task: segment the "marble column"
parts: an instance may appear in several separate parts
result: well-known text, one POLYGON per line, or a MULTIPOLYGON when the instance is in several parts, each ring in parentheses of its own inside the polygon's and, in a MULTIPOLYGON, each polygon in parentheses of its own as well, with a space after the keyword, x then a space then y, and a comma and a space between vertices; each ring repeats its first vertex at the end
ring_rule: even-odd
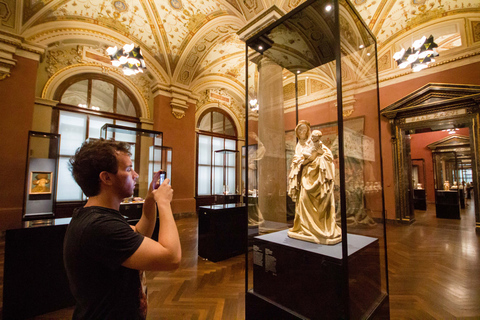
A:
POLYGON ((258 118, 258 138, 264 144, 266 152, 263 158, 258 163, 259 187, 259 208, 263 215, 265 222, 264 228, 281 229, 285 227, 274 223, 269 226, 269 222, 275 222, 286 223, 286 173, 284 113, 283 86, 282 67, 264 57, 258 62, 259 80, 258 93, 257 97, 259 105, 258 118))

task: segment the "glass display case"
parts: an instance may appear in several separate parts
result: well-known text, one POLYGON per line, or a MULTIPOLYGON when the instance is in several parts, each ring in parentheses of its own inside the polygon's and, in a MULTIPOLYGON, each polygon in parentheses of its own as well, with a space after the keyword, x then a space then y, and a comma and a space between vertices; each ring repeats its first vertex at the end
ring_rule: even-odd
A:
POLYGON ((426 172, 425 159, 412 159, 412 175, 413 195, 414 209, 419 210, 427 210, 427 202, 426 183, 427 185, 426 176, 426 172))
POLYGON ((381 153, 376 40, 349 1, 305 1, 278 20, 265 27, 246 40, 247 60, 246 124, 245 181, 247 202, 255 205, 248 208, 248 251, 246 255, 246 319, 302 319, 307 318, 338 319, 359 319, 389 316, 382 161, 381 153), (257 154, 262 145, 261 157, 257 154))
POLYGON ((167 173, 166 177, 172 180, 172 161, 173 151, 171 147, 163 146, 163 133, 158 131, 134 128, 125 126, 110 124, 103 125, 100 131, 100 137, 107 139, 113 138, 117 141, 123 141, 129 143, 131 148, 133 167, 135 171, 139 174, 134 192, 133 197, 125 199, 120 208, 120 212, 130 219, 139 219, 141 215, 143 200, 142 196, 146 195, 155 171, 163 170, 167 173))
POLYGON ((58 167, 58 160, 60 140, 60 135, 56 134, 30 131, 28 143, 27 167, 25 186, 25 195, 23 215, 23 220, 31 220, 49 218, 55 217, 56 191, 58 167))
POLYGON ((213 165, 215 169, 213 172, 213 180, 215 183, 214 189, 216 194, 228 195, 231 194, 238 194, 235 187, 236 183, 235 175, 236 175, 235 168, 236 170, 236 158, 238 151, 230 149, 221 149, 214 151, 214 160, 213 165))
POLYGON ((460 219, 460 196, 458 187, 457 152, 452 150, 444 149, 439 149, 432 152, 434 172, 435 198, 436 214, 436 218, 460 219))

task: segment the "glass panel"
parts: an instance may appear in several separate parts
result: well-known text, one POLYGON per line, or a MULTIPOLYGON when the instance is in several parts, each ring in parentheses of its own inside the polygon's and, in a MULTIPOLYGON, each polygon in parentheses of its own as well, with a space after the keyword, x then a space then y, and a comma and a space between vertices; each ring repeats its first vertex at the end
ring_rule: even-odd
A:
POLYGON ((211 193, 210 187, 211 185, 211 168, 212 167, 208 166, 199 165, 198 168, 198 195, 210 195, 211 193))
POLYGON ((116 113, 134 117, 137 117, 137 114, 134 105, 130 99, 125 92, 124 92, 119 88, 117 88, 117 98, 116 113))
POLYGON ((226 166, 233 167, 235 167, 236 159, 236 153, 234 152, 230 152, 226 153, 226 166))
POLYGON ((226 185, 228 185, 230 194, 236 194, 236 185, 235 172, 235 168, 227 168, 227 176, 226 181, 227 179, 226 185))
POLYGON ((97 138, 97 139, 101 137, 100 128, 106 123, 113 124, 113 119, 103 118, 102 117, 90 116, 89 119, 89 132, 88 137, 97 138))
MULTIPOLYGON (((131 131, 133 132, 115 132, 115 140, 117 141, 121 141, 133 143, 136 143, 136 139, 137 135, 135 131, 131 131)), ((137 127, 137 124, 135 123, 124 121, 116 120, 115 123, 117 125, 135 128, 137 127)))
POLYGON ((211 148, 211 137, 203 135, 199 135, 198 159, 198 164, 205 164, 210 165, 211 163, 211 157, 212 153, 211 148))
POLYGON ((234 150, 236 150, 236 140, 226 139, 225 140, 225 149, 234 150))
POLYGON ((213 137, 213 147, 212 145, 213 148, 214 162, 213 162, 215 166, 223 166, 224 155, 223 152, 215 152, 215 151, 224 149, 224 139, 220 138, 213 137))
POLYGON ((200 130, 207 131, 212 131, 211 124, 211 113, 206 113, 200 121, 198 127, 200 130))
POLYGON ((72 176, 68 166, 68 162, 70 157, 60 157, 59 160, 58 176, 57 201, 81 201, 83 193, 81 189, 75 181, 72 176))
POLYGON ((90 104, 90 109, 101 111, 113 113, 114 112, 113 108, 114 86, 113 84, 101 80, 97 80, 93 79, 92 82, 92 92, 90 104))
POLYGON ((86 126, 87 116, 83 114, 72 113, 70 112, 61 111, 59 119, 59 132, 57 132, 61 135, 60 154, 63 155, 73 155, 78 147, 85 141, 86 137, 86 126))
POLYGON ((213 117, 213 124, 212 132, 217 133, 224 134, 224 115, 221 113, 213 111, 212 113, 213 117))
POLYGON ((227 135, 236 136, 234 126, 233 124, 228 117, 225 117, 225 134, 227 135))
POLYGON ((299 5, 287 15, 257 33, 246 42, 248 46, 262 55, 254 61, 246 61, 248 72, 247 100, 257 98, 258 110, 247 110, 249 119, 247 136, 248 170, 247 177, 249 190, 251 181, 258 177, 258 190, 248 191, 248 236, 253 249, 246 265, 254 270, 247 273, 249 290, 299 314, 306 318, 331 318, 366 319, 387 296, 386 285, 387 277, 382 175, 376 54, 376 43, 350 3, 344 0, 333 2, 309 1, 299 5), (288 262, 300 257, 305 259, 300 267, 288 262), (275 271, 270 269, 267 260, 275 261, 275 271), (331 262, 327 268, 317 268, 327 260, 331 262), (376 187, 366 189, 367 182, 376 187), (330 296, 332 300, 324 301, 324 296, 330 296), (330 283, 324 281, 339 276, 330 283), (284 295, 284 287, 291 288, 284 295), (270 280, 273 271, 276 280, 270 280), (292 296, 300 297, 293 302, 292 296))
POLYGON ((87 108, 88 80, 83 80, 77 82, 73 84, 66 90, 61 98, 61 103, 87 108))
POLYGON ((219 167, 217 166, 215 167, 214 168, 213 182, 214 186, 214 194, 223 194, 224 192, 224 187, 223 189, 224 183, 224 174, 223 176, 224 171, 223 167, 219 167))

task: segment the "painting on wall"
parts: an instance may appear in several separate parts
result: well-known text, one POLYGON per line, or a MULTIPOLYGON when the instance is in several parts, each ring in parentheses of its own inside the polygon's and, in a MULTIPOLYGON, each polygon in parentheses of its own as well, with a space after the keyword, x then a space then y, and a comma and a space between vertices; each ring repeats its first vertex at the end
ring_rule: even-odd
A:
POLYGON ((35 171, 31 171, 30 173, 29 194, 51 194, 52 192, 52 184, 51 184, 53 172, 35 171))

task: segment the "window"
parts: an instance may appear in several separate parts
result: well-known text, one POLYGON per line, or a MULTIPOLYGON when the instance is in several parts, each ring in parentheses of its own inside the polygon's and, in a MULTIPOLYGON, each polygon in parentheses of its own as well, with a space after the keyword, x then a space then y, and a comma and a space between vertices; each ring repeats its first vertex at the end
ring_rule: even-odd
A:
MULTIPOLYGON (((57 195, 57 201, 79 201, 87 199, 71 175, 68 166, 68 162, 70 158, 87 138, 101 138, 101 127, 107 123, 136 128, 138 122, 136 105, 131 98, 132 94, 126 94, 127 90, 118 83, 106 77, 92 74, 88 74, 66 80, 59 88, 55 96, 55 100, 60 100, 58 116, 58 132, 61 136, 59 161, 57 195)), ((135 167, 135 157, 136 141, 132 135, 117 133, 113 134, 109 132, 108 138, 115 138, 115 140, 128 142, 131 146, 132 160, 135 167)))
POLYGON ((231 119, 220 111, 210 110, 203 114, 199 120, 197 126, 200 131, 198 135, 197 170, 197 195, 201 196, 236 192, 236 181, 237 141, 235 128, 231 119))
POLYGON ((134 102, 135 100, 124 85, 105 76, 96 74, 87 74, 73 77, 67 80, 61 85, 57 91, 55 99, 60 101, 61 104, 71 105, 89 110, 99 111, 132 117, 137 117, 138 106, 134 102))

